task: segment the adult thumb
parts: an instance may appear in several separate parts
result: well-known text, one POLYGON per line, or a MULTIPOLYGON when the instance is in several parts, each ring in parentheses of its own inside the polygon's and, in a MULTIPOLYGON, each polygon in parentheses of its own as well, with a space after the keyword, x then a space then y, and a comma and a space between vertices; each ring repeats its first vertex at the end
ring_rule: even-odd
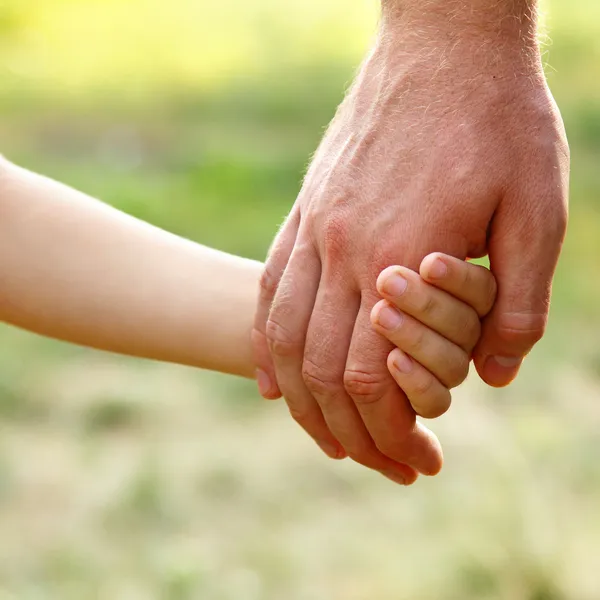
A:
POLYGON ((549 313, 552 282, 565 235, 567 220, 566 188, 559 184, 545 194, 523 200, 523 195, 507 196, 500 202, 491 226, 488 245, 491 269, 498 283, 498 295, 494 307, 483 323, 482 336, 474 354, 474 360, 477 371, 485 382, 495 387, 502 387, 511 383, 517 375, 525 357, 544 334, 549 313))

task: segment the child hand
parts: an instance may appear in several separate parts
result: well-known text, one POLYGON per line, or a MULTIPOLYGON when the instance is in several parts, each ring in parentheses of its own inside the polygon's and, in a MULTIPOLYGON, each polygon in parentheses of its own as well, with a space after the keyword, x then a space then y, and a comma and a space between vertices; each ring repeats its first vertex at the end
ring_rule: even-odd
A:
POLYGON ((401 266, 392 266, 382 271, 377 282, 377 289, 384 299, 377 303, 373 309, 371 319, 376 329, 396 346, 388 358, 388 367, 392 375, 407 396, 416 413, 424 418, 434 418, 446 413, 451 403, 450 390, 463 382, 468 373, 471 356, 481 334, 480 320, 492 309, 496 295, 496 281, 488 269, 438 252, 426 257, 421 263, 420 274, 401 266))

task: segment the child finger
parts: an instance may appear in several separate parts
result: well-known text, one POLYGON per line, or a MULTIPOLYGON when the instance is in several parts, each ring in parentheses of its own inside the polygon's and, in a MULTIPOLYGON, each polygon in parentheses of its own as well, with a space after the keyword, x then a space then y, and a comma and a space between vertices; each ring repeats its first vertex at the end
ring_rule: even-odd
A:
POLYGON ((450 389, 461 384, 468 374, 470 357, 463 349, 458 346, 410 316, 398 310, 386 301, 380 301, 374 308, 372 314, 372 321, 375 329, 396 346, 405 352, 431 372, 441 382, 450 389))
POLYGON ((484 317, 489 313, 495 302, 497 290, 496 280, 490 271, 482 266, 473 264, 442 253, 433 253, 424 258, 420 267, 420 275, 424 280, 449 293, 468 304, 475 309, 480 317, 484 317))
POLYGON ((388 359, 388 368, 395 380, 406 395, 416 413, 421 417, 430 419, 439 417, 447 411, 451 404, 451 395, 449 390, 430 372, 404 352, 397 348, 390 353, 388 359))
POLYGON ((403 312, 408 314, 449 340, 464 349, 467 353, 471 353, 480 336, 481 330, 480 320, 475 310, 449 293, 439 289, 423 280, 419 274, 405 267, 399 266, 393 266, 384 270, 380 275, 377 282, 377 287, 380 294, 391 303, 403 312))

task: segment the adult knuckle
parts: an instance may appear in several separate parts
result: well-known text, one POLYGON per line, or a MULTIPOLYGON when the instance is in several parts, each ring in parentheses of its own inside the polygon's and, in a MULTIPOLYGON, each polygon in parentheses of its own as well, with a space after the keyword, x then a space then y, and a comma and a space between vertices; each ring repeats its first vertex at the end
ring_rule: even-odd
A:
POLYGON ((392 459, 401 457, 403 453, 403 449, 399 442, 391 438, 386 437, 382 439, 375 440, 375 444, 378 451, 382 454, 392 459))
POLYGON ((335 244, 341 238, 345 237, 347 232, 347 220, 341 210, 335 210, 324 220, 322 233, 324 242, 326 243, 335 244))
POLYGON ((268 320, 266 326, 266 335, 271 352, 275 355, 285 357, 297 355, 303 348, 302 340, 273 317, 271 316, 268 320))
POLYGON ((382 395, 382 391, 386 381, 382 375, 357 369, 347 369, 344 374, 344 388, 357 404, 370 404, 379 400, 382 395))
POLYGON ((375 439, 375 446, 379 452, 389 458, 398 462, 405 462, 412 457, 412 450, 406 438, 398 435, 389 435, 387 436, 382 436, 378 439, 375 439))
POLYGON ((314 424, 316 415, 313 410, 305 406, 299 405, 289 402, 288 405, 289 412, 293 419, 304 429, 308 431, 311 429, 311 425, 314 424))
POLYGON ((346 254, 348 245, 349 233, 348 229, 349 221, 344 212, 338 209, 324 219, 321 231, 321 236, 324 253, 328 260, 334 262, 341 261, 346 254))
POLYGON ((547 314, 529 313, 507 313, 501 316, 498 324, 497 331, 498 335, 503 342, 510 345, 523 345, 532 346, 541 340, 546 330, 547 318, 547 314))
POLYGON ((334 373, 323 368, 317 365, 311 361, 305 360, 302 369, 302 376, 305 384, 310 393, 322 402, 334 397, 338 392, 341 386, 341 381, 338 381, 334 373))
POLYGON ((385 268, 395 264, 396 262, 393 257, 398 255, 398 243, 393 243, 387 240, 379 240, 377 244, 371 249, 371 254, 370 259, 373 263, 375 269, 378 273, 385 268))
POLYGON ((351 444, 347 444, 346 450, 350 458, 357 463, 368 468, 374 469, 378 469, 382 460, 377 448, 372 440, 366 441, 360 440, 351 444))

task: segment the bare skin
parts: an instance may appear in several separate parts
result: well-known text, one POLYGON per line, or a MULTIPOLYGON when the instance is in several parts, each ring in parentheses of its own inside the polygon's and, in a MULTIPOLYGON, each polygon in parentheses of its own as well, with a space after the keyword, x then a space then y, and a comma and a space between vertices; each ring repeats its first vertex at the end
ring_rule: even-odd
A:
POLYGON ((261 392, 267 399, 284 395, 293 416, 330 457, 349 455, 359 463, 382 472, 395 469, 433 475, 442 467, 441 447, 434 435, 416 421, 415 412, 388 372, 385 361, 392 347, 370 326, 370 313, 380 298, 375 284, 382 269, 398 263, 415 270, 424 256, 436 250, 461 258, 488 255, 498 284, 498 299, 483 323, 483 334, 474 351, 475 367, 488 385, 505 386, 515 379, 523 359, 543 335, 547 323, 552 281, 567 224, 569 151, 560 114, 545 82, 536 35, 536 0, 384 0, 382 19, 376 42, 314 157, 302 190, 271 251, 264 272, 253 338, 261 392))
MULTIPOLYGON (((47 336, 108 351, 183 364, 249 377, 255 374, 250 335, 255 312, 261 264, 195 244, 136 219, 64 185, 21 168, 0 158, 0 281, 0 320, 47 336)), ((373 309, 373 326, 395 346, 388 360, 391 375, 405 391, 414 408, 424 417, 436 417, 449 408, 450 390, 463 379, 470 351, 481 335, 479 319, 489 311, 494 301, 495 285, 489 270, 437 253, 424 259, 420 275, 398 265, 382 272, 379 282, 384 299, 373 309), (407 278, 407 287, 401 294, 388 290, 389 282, 401 274, 407 278), (443 277, 435 276, 440 264, 445 265, 443 277)), ((410 484, 416 479, 410 467, 400 466, 383 473, 397 483, 410 484)))

